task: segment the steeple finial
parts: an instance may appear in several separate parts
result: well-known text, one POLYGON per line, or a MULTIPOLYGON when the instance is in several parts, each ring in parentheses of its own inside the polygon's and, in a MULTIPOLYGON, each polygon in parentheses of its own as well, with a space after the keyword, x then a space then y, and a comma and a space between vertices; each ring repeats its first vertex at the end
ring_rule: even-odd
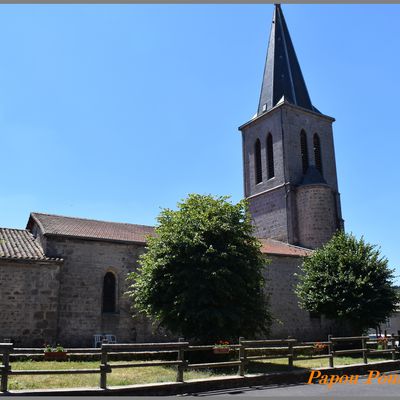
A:
POLYGON ((275 4, 275 7, 270 36, 262 85, 260 99, 258 109, 258 115, 271 109, 282 100, 295 105, 314 111, 317 111, 312 105, 308 92, 296 55, 290 36, 280 4, 275 4))

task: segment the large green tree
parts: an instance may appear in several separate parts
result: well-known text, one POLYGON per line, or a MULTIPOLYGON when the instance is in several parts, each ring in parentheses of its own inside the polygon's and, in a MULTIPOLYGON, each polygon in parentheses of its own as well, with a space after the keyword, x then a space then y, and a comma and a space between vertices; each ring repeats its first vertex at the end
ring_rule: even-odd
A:
POLYGON ((271 322, 264 290, 263 269, 267 263, 260 250, 260 242, 254 237, 246 202, 242 201, 237 204, 230 203, 227 197, 217 197, 193 194, 179 204, 177 210, 163 209, 159 216, 155 236, 148 239, 146 253, 140 258, 138 271, 130 274, 131 286, 130 293, 136 310, 147 315, 175 334, 205 342, 236 338, 241 335, 252 338, 257 331, 266 333, 271 322))
POLYGON ((339 232, 321 248, 314 251, 311 256, 307 257, 302 265, 297 288, 297 293, 300 299, 300 305, 306 310, 323 314, 327 317, 350 324, 356 332, 360 333, 367 328, 374 327, 383 322, 394 311, 398 296, 393 285, 393 271, 388 268, 388 262, 386 258, 381 256, 380 251, 373 245, 366 243, 363 239, 357 240, 353 235, 339 232))

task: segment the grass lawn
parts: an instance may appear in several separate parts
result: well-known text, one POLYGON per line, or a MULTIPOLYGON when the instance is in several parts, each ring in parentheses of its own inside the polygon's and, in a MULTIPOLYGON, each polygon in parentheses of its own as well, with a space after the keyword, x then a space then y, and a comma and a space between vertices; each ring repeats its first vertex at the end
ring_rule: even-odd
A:
MULTIPOLYGON (((9 379, 9 390, 49 388, 99 387, 100 373, 95 374, 53 375, 23 375, 11 376, 9 379)), ((176 368, 168 367, 142 367, 138 368, 122 368, 114 369, 112 373, 107 375, 107 386, 117 386, 130 385, 142 383, 173 382, 176 380, 176 368)), ((13 370, 68 369, 88 369, 99 368, 99 362, 95 361, 82 362, 78 361, 66 362, 32 361, 25 361, 11 363, 13 370)), ((206 378, 214 375, 209 371, 189 371, 184 374, 186 380, 206 378)), ((119 360, 118 363, 124 363, 119 360)))
MULTIPOLYGON (((9 379, 9 390, 53 388, 94 387, 99 387, 100 374, 76 374, 74 375, 25 375, 11 376, 9 379)), ((107 382, 108 386, 118 386, 149 383, 174 382, 176 379, 176 368, 172 367, 141 367, 139 368, 122 368, 114 369, 112 373, 108 374, 107 382)), ((69 369, 91 369, 99 367, 99 362, 95 361, 85 362, 76 361, 66 362, 32 361, 25 361, 21 362, 11 362, 12 370, 69 369)), ((265 373, 291 370, 287 364, 287 359, 275 359, 277 360, 259 361, 249 363, 246 373, 265 373)), ((237 368, 223 369, 218 368, 211 370, 193 370, 185 371, 184 376, 185 381, 219 376, 234 375, 237 373, 237 368)), ((328 359, 317 359, 315 360, 295 360, 293 369, 328 367, 328 359)), ((362 358, 344 357, 339 357, 335 359, 335 366, 362 363, 362 358)), ((375 361, 382 361, 386 358, 376 358, 375 361)))

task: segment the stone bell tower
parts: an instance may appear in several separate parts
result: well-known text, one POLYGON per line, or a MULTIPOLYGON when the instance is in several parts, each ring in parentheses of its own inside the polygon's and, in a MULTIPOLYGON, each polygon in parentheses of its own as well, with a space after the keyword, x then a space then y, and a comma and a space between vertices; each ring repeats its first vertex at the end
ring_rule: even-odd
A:
POLYGON ((338 229, 343 229, 337 179, 332 126, 334 119, 321 113, 312 105, 280 5, 275 6, 257 115, 238 129, 242 132, 245 196, 249 202, 256 234, 259 238, 270 238, 309 248, 316 248, 327 242, 338 229))

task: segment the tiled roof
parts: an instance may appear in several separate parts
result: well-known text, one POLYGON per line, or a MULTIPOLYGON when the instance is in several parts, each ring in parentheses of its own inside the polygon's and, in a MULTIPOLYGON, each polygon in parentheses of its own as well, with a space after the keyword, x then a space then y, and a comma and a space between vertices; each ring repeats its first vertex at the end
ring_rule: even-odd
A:
POLYGON ((278 255, 295 256, 302 257, 310 255, 312 252, 312 250, 292 245, 286 243, 271 239, 259 239, 262 244, 261 251, 265 254, 278 255))
MULTIPOLYGON (((150 226, 102 221, 38 213, 31 213, 31 217, 39 226, 44 235, 55 235, 79 238, 141 243, 146 244, 146 236, 154 236, 154 227, 150 226)), ((306 256, 311 254, 311 250, 295 246, 282 242, 270 239, 261 239, 262 246, 261 251, 266 254, 290 256, 306 256)), ((27 229, 31 228, 29 221, 27 229)))
MULTIPOLYGON (((130 242, 141 243, 146 243, 146 237, 150 235, 154 235, 154 227, 148 226, 125 223, 110 222, 54 215, 37 213, 31 213, 31 218, 38 223, 44 235, 56 235, 80 238, 130 242)), ((30 227, 28 221, 28 228, 30 227)))
POLYGON ((61 261, 61 259, 57 259, 46 257, 41 246, 38 242, 28 230, 13 229, 5 228, 0 228, 0 259, 30 260, 49 261, 61 261))

